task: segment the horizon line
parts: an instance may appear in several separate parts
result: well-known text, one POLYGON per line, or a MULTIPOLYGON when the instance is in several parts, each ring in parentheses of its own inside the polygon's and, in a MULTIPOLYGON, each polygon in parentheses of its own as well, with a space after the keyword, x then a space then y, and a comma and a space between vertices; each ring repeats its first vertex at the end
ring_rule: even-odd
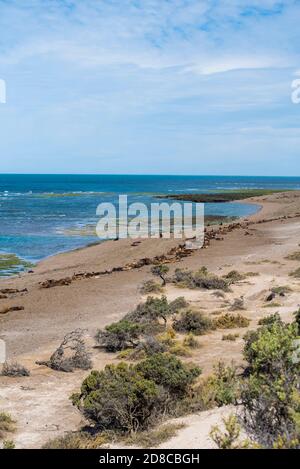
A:
POLYGON ((270 178, 293 178, 295 179, 300 178, 300 175, 274 175, 252 174, 179 174, 161 173, 157 174, 153 173, 45 173, 36 173, 26 172, 22 173, 16 172, 0 172, 0 176, 138 176, 161 177, 169 176, 172 177, 231 177, 270 178))

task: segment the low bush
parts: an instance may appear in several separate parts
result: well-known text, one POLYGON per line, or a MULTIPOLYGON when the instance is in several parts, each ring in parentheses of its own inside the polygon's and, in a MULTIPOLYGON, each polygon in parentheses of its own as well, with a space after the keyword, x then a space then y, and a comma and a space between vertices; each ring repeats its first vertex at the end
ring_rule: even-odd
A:
POLYGON ((140 303, 134 311, 130 313, 125 316, 125 320, 141 324, 151 325, 152 324, 158 323, 159 320, 163 320, 165 327, 169 317, 177 312, 186 305, 184 298, 179 298, 169 303, 165 295, 160 298, 153 298, 150 295, 144 303, 140 303))
POLYGON ((2 376, 17 377, 26 377, 30 376, 30 372, 27 368, 20 364, 16 362, 5 362, 3 365, 1 373, 2 376))
POLYGON ((227 418, 221 419, 224 426, 224 432, 217 426, 213 426, 210 432, 210 436, 215 443, 219 449, 245 449, 258 448, 248 440, 241 440, 241 427, 239 423, 238 419, 235 415, 231 414, 227 418))
POLYGON ((263 307, 264 308, 275 308, 275 307, 277 308, 282 306, 283 305, 278 302, 272 301, 274 302, 264 304, 263 307))
POLYGON ((280 294, 278 295, 283 296, 288 293, 292 292, 292 289, 290 287, 286 286, 277 286, 279 287, 275 287, 271 288, 271 292, 275 293, 276 294, 280 294))
POLYGON ((299 389, 300 384, 299 375, 300 367, 299 360, 295 359, 297 354, 298 329, 296 324, 286 324, 281 321, 272 322, 262 326, 258 330, 246 333, 245 339, 244 356, 248 362, 247 379, 243 382, 241 395, 243 407, 243 422, 248 433, 256 441, 265 448, 272 448, 280 444, 286 447, 300 447, 299 425, 300 417, 299 404, 300 400, 299 389))
POLYGON ((4 440, 3 443, 3 449, 9 450, 14 449, 15 449, 15 444, 13 440, 4 440))
POLYGON ((241 298, 235 298, 232 304, 229 309, 231 311, 244 310, 245 308, 244 304, 244 300, 241 296, 241 298))
POLYGON ((134 445, 135 447, 148 448, 156 448, 160 445, 176 435, 179 430, 185 427, 185 425, 181 423, 178 424, 171 423, 165 424, 156 429, 154 429, 133 434, 125 440, 125 445, 134 445))
POLYGON ((179 286, 195 289, 199 289, 201 288, 211 290, 209 289, 214 289, 226 291, 229 291, 228 281, 213 274, 208 272, 207 267, 203 267, 194 273, 180 269, 175 269, 175 274, 172 281, 179 286))
POLYGON ((297 269, 291 272, 290 272, 289 276, 295 277, 296 278, 300 278, 300 267, 297 268, 297 269))
POLYGON ((240 392, 239 389, 239 380, 237 371, 237 367, 233 364, 226 366, 224 362, 220 361, 214 366, 213 373, 208 379, 208 384, 214 391, 215 396, 214 400, 217 406, 220 406, 232 404, 236 404, 238 400, 240 392))
POLYGON ((236 315, 228 313, 223 314, 225 315, 220 316, 213 321, 215 327, 221 329, 239 328, 248 327, 250 323, 249 319, 239 314, 236 315))
POLYGON ((225 405, 234 404, 238 402, 240 396, 239 387, 239 378, 237 373, 237 369, 234 365, 228 366, 221 362, 215 366, 212 374, 206 377, 203 377, 195 387, 194 385, 192 392, 187 395, 179 404, 176 410, 179 415, 196 412, 200 412, 225 405))
POLYGON ((183 345, 186 347, 193 349, 199 348, 200 346, 199 342, 198 341, 193 333, 189 332, 185 337, 183 341, 183 345))
POLYGON ((98 330, 95 339, 98 345, 104 348, 108 352, 115 352, 127 349, 127 348, 131 347, 133 348, 137 346, 139 342, 140 335, 142 331, 140 324, 134 323, 124 319, 118 322, 117 322, 105 327, 105 330, 98 330))
POLYGON ((246 276, 245 275, 240 273, 236 270, 232 270, 222 277, 229 283, 227 284, 232 284, 239 281, 244 280, 246 276))
POLYGON ((148 280, 150 281, 145 281, 140 290, 142 294, 157 293, 161 293, 163 290, 162 286, 158 283, 152 280, 148 280))
POLYGON ((164 387, 169 393, 175 397, 180 398, 184 396, 197 377, 201 374, 201 370, 196 366, 184 364, 176 357, 170 354, 156 354, 151 357, 143 361, 136 366, 137 371, 141 373, 146 379, 153 381, 158 385, 164 387))
POLYGON ((187 333, 191 332, 196 335, 201 335, 205 333, 213 328, 213 323, 211 319, 202 313, 197 311, 187 310, 181 314, 179 318, 175 319, 173 323, 173 327, 176 331, 181 332, 187 332, 187 333))
POLYGON ((236 340, 239 336, 239 334, 227 334, 222 336, 222 341, 236 341, 236 340))
POLYGON ((71 397, 73 404, 79 408, 86 418, 95 423, 98 428, 118 431, 122 433, 128 433, 138 431, 148 428, 155 418, 166 410, 166 400, 162 389, 152 380, 145 377, 141 371, 135 366, 122 363, 116 365, 108 365, 101 371, 97 371, 93 370, 87 378, 83 381, 80 394, 75 394, 71 397))
POLYGON ((271 325, 275 323, 279 323, 283 324, 281 317, 278 312, 275 313, 260 319, 258 322, 259 325, 271 325))
POLYGON ((300 251, 296 251, 292 253, 285 257, 285 259, 292 260, 298 260, 299 262, 300 258, 300 251))
POLYGON ((10 433, 15 431, 15 423, 13 419, 12 419, 10 415, 4 412, 0 412, 0 439, 3 439, 7 433, 10 433))
POLYGON ((42 449, 97 449, 101 447, 108 442, 108 438, 106 434, 100 434, 93 436, 86 432, 82 431, 76 432, 68 432, 63 436, 52 439, 45 443, 42 447, 42 449))
POLYGON ((48 361, 38 361, 37 364, 41 365, 45 365, 57 371, 71 372, 75 369, 82 369, 86 370, 92 368, 92 364, 89 353, 87 352, 84 339, 84 331, 81 329, 77 329, 67 334, 66 334, 62 342, 55 352, 53 353, 48 361))
POLYGON ((183 357, 187 357, 191 356, 190 351, 187 347, 182 344, 178 342, 168 349, 169 353, 174 355, 177 356, 183 357))

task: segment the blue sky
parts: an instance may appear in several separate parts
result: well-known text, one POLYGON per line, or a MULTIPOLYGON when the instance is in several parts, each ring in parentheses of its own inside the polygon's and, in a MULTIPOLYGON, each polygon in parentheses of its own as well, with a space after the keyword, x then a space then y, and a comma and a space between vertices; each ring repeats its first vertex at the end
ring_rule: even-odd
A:
POLYGON ((0 78, 7 82, 7 104, 0 104, 0 172, 75 173, 99 173, 300 175, 300 106, 291 102, 291 83, 300 73, 300 0, 247 0, 0 0, 0 78))

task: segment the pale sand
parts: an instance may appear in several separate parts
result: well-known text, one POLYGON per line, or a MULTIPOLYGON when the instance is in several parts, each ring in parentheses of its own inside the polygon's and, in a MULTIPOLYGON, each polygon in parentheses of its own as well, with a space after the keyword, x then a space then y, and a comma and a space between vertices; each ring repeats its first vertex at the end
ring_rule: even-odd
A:
MULTIPOLYGON (((127 240, 109 242, 53 257, 41 262, 34 270, 34 274, 26 274, 17 278, 1 280, 0 288, 27 288, 29 293, 18 293, 0 301, 0 310, 7 306, 25 306, 24 311, 15 311, 0 316, 0 337, 7 342, 9 358, 16 358, 31 369, 31 378, 0 378, 0 410, 9 411, 19 424, 14 439, 18 447, 39 447, 48 439, 79 427, 82 422, 81 416, 67 399, 73 391, 77 390, 86 372, 77 371, 71 374, 56 372, 34 364, 36 360, 45 359, 58 345, 64 334, 78 327, 86 328, 90 343, 97 328, 119 319, 141 300, 139 288, 143 281, 151 278, 150 266, 123 272, 118 272, 93 278, 73 281, 70 285, 41 289, 39 283, 48 279, 58 279, 82 272, 100 271, 126 265, 145 257, 160 255, 177 245, 179 241, 161 240, 144 240, 136 246, 127 240)), ((299 249, 300 217, 300 191, 250 199, 263 208, 252 217, 250 227, 237 229, 225 235, 223 240, 214 240, 207 249, 196 251, 189 257, 170 265, 171 272, 178 267, 195 270, 204 265, 211 271, 221 275, 233 269, 243 272, 258 272, 260 276, 252 277, 234 286, 232 293, 226 293, 226 300, 232 302, 234 298, 244 295, 246 309, 243 314, 251 319, 250 328, 255 328, 259 318, 278 310, 285 320, 290 320, 300 301, 300 281, 287 275, 298 266, 299 262, 283 259, 286 255, 299 249), (265 297, 271 286, 289 285, 294 291, 279 300, 282 306, 277 308, 262 308, 265 297), (263 220, 276 218, 284 216, 292 217, 284 219, 260 223, 263 220)), ((233 359, 238 363, 242 361, 242 352, 244 329, 234 331, 215 331, 198 339, 202 346, 190 359, 201 366, 204 373, 208 373, 219 358, 229 362, 233 359), (236 342, 221 341, 222 335, 229 332, 237 332, 241 335, 236 342)), ((209 447, 212 443, 208 436, 211 424, 220 421, 221 410, 217 410, 184 418, 187 427, 179 431, 177 436, 163 447, 209 447)), ((219 309, 224 301, 215 297, 210 291, 178 289, 169 285, 166 290, 167 297, 185 296, 196 306, 204 308, 207 314, 219 309)), ((95 369, 116 358, 91 348, 95 369)))

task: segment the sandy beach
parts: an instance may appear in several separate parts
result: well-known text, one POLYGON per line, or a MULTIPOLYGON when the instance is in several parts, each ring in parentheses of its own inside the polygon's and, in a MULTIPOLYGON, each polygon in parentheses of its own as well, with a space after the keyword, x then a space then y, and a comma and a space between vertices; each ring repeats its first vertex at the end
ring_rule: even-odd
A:
MULTIPOLYGON (((251 320, 249 328, 255 328, 259 319, 271 313, 278 311, 284 320, 290 320, 294 311, 299 307, 300 280, 288 275, 300 265, 294 260, 287 260, 286 256, 299 249, 300 215, 300 190, 247 199, 243 202, 258 204, 262 208, 254 215, 228 225, 207 227, 207 245, 203 249, 185 253, 181 240, 152 239, 111 241, 51 257, 39 263, 31 272, 16 277, 0 280, 0 289, 4 298, 0 299, 0 338, 6 341, 9 360, 16 359, 30 369, 32 375, 27 378, 14 378, 0 377, 0 409, 10 413, 17 422, 17 431, 14 438, 17 447, 26 448, 40 447, 49 439, 80 427, 83 419, 67 398, 77 389, 87 372, 60 373, 35 364, 36 360, 47 359, 60 342, 65 334, 79 327, 85 329, 91 349, 94 368, 101 368, 116 358, 93 347, 93 337, 97 329, 116 321, 130 311, 143 299, 139 289, 143 282, 152 278, 151 267, 160 256, 165 256, 169 264, 171 274, 177 268, 187 268, 194 271, 204 266, 218 275, 223 275, 234 269, 242 273, 252 272, 256 274, 234 285, 231 292, 226 293, 225 299, 216 297, 212 291, 180 289, 167 283, 166 294, 169 300, 183 295, 191 304, 203 309, 208 315, 221 308, 225 300, 229 304, 236 298, 243 297, 246 309, 244 313, 251 320), (292 291, 280 300, 280 306, 264 308, 265 298, 271 288, 288 284, 292 291), (11 308, 23 308, 6 312, 11 308)), ((221 359, 229 363, 233 360, 237 363, 242 363, 243 331, 231 330, 240 334, 235 342, 222 341, 223 331, 217 330, 199 338, 201 346, 189 359, 200 366, 205 374, 210 372, 214 363, 221 359)), ((187 448, 214 447, 208 436, 211 425, 219 421, 226 409, 218 409, 181 419, 186 425, 174 438, 163 446, 170 448, 187 448)))

